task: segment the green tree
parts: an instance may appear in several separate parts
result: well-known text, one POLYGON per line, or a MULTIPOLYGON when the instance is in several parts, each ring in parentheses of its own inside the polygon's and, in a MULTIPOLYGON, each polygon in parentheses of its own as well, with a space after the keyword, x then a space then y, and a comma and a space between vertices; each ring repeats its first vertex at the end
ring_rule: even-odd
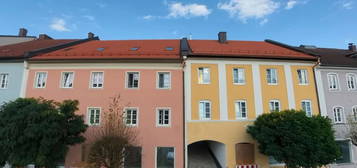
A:
POLYGON ((60 103, 50 100, 46 100, 42 98, 37 99, 33 98, 20 98, 6 103, 0 107, 0 161, 1 165, 4 165, 5 161, 15 166, 24 166, 30 164, 43 167, 55 167, 58 162, 63 161, 70 145, 74 145, 85 141, 85 138, 80 134, 86 131, 87 126, 84 122, 81 116, 74 114, 78 109, 79 102, 75 100, 66 100, 60 103))
MULTIPOLYGON (((118 96, 111 98, 108 109, 103 111, 103 118, 101 122, 102 124, 98 129, 94 130, 95 139, 91 146, 88 157, 87 161, 90 166, 97 168, 120 168, 124 167, 124 162, 129 156, 133 155, 134 151, 132 150, 136 145, 137 132, 131 127, 126 126, 124 122, 125 118, 123 115, 124 106, 121 103, 120 94, 118 96)), ((134 158, 130 158, 131 161, 134 158)))
POLYGON ((252 125, 248 127, 247 131, 252 137, 258 141, 260 152, 266 155, 271 156, 279 162, 284 162, 288 168, 296 168, 301 167, 310 168, 314 168, 334 162, 340 155, 339 148, 334 139, 334 134, 330 119, 319 116, 307 117, 305 111, 285 110, 287 111, 276 112, 260 115, 252 125))

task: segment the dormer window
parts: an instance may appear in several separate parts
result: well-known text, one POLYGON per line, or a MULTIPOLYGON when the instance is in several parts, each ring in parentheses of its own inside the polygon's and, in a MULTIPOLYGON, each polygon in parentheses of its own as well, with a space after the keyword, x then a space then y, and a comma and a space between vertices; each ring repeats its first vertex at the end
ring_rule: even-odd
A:
POLYGON ((104 51, 106 49, 102 47, 99 48, 97 48, 97 51, 104 51))
POLYGON ((174 48, 172 47, 166 47, 165 49, 168 51, 173 51, 174 48))
POLYGON ((138 47, 133 47, 129 49, 132 51, 136 51, 140 48, 138 47))

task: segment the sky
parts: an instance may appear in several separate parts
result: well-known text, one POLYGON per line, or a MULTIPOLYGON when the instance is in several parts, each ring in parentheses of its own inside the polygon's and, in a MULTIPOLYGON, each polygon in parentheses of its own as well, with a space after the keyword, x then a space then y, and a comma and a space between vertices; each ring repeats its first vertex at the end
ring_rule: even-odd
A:
POLYGON ((292 45, 315 45, 319 47, 342 48, 347 48, 348 43, 357 43, 357 0, 0 0, 0 35, 17 35, 19 27, 28 29, 28 35, 47 34, 55 39, 74 38, 86 38, 88 32, 93 32, 102 40, 151 39, 177 39, 185 37, 196 39, 217 39, 218 32, 226 31, 228 40, 260 41, 270 39, 292 45))

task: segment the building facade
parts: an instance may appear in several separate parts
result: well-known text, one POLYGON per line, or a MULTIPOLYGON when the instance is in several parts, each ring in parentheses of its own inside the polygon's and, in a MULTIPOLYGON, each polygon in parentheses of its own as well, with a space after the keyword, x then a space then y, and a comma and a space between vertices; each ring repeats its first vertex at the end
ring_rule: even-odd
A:
POLYGON ((209 167, 217 166, 231 168, 244 165, 266 167, 283 166, 272 159, 263 155, 258 151, 258 145, 246 131, 247 126, 252 124, 259 115, 277 110, 294 109, 302 109, 306 111, 308 116, 319 114, 319 110, 314 77, 313 73, 316 57, 291 50, 266 42, 238 41, 226 41, 225 34, 220 34, 218 40, 188 40, 185 54, 185 87, 186 153, 188 167, 200 166, 209 167))
POLYGON ((315 70, 319 96, 321 107, 321 115, 330 117, 335 131, 336 142, 340 145, 340 148, 343 156, 330 166, 336 168, 352 168, 357 167, 357 147, 351 143, 349 136, 348 120, 357 120, 357 58, 356 45, 350 44, 349 49, 338 49, 310 47, 302 46, 296 48, 316 55, 320 56, 319 66, 316 66, 315 70))
POLYGON ((136 158, 141 161, 127 167, 184 167, 183 106, 183 76, 180 52, 180 40, 130 40, 126 41, 92 41, 34 57, 29 60, 29 72, 26 93, 26 97, 42 97, 59 101, 67 99, 75 99, 80 102, 78 114, 83 116, 89 127, 85 134, 87 142, 71 147, 66 157, 65 167, 75 167, 84 162, 89 151, 89 145, 94 139, 93 131, 102 124, 102 113, 107 110, 112 96, 120 95, 121 103, 124 107, 125 121, 126 125, 134 128, 138 134, 138 141, 136 145, 139 153, 136 158))

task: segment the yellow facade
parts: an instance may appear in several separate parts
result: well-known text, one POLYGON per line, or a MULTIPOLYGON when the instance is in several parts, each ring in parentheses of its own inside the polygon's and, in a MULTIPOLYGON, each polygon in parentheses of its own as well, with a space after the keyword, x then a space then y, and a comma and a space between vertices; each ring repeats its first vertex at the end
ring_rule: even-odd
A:
POLYGON ((284 63, 271 64, 273 63, 266 64, 263 61, 254 63, 258 64, 260 76, 259 75, 260 86, 261 90, 254 90, 256 84, 253 81, 258 78, 253 74, 253 64, 244 62, 236 64, 227 62, 221 63, 218 60, 217 63, 193 63, 188 65, 191 66, 190 76, 191 98, 190 106, 191 112, 190 119, 187 124, 187 145, 197 142, 204 141, 216 141, 224 144, 226 149, 226 164, 227 168, 235 168, 236 164, 236 156, 235 145, 239 143, 248 143, 255 144, 255 163, 263 168, 276 167, 268 163, 268 157, 259 153, 258 146, 246 131, 247 126, 253 123, 257 116, 257 109, 256 100, 261 98, 262 104, 262 112, 266 113, 270 112, 269 105, 269 100, 279 100, 280 104, 281 110, 289 109, 289 101, 294 101, 297 109, 301 109, 301 100, 310 100, 312 104, 312 110, 315 115, 319 113, 313 73, 313 64, 302 64, 290 65, 291 74, 286 74, 285 70, 284 63), (199 100, 207 100, 211 101, 212 116, 211 121, 203 120, 199 120, 199 100), (236 117, 234 103, 238 100, 245 100, 247 104, 247 120, 237 120, 236 117), (198 67, 210 68, 210 84, 198 84, 198 67), (233 84, 233 68, 243 68, 245 72, 245 83, 242 85, 233 84), (275 86, 267 83, 266 69, 273 68, 277 70, 278 82, 275 86), (299 69, 307 69, 309 85, 299 85, 297 71, 299 69), (287 75, 291 75, 293 92, 294 98, 288 98, 288 85, 286 81, 287 75), (220 118, 222 115, 220 104, 226 105, 227 119, 223 120, 220 118), (221 78, 222 70, 220 64, 224 64, 225 78, 221 78), (222 90, 226 90, 226 99, 220 98, 222 90), (218 79, 226 79, 225 86, 221 86, 223 82, 218 79), (255 92, 260 92, 262 96, 257 98, 255 92))

